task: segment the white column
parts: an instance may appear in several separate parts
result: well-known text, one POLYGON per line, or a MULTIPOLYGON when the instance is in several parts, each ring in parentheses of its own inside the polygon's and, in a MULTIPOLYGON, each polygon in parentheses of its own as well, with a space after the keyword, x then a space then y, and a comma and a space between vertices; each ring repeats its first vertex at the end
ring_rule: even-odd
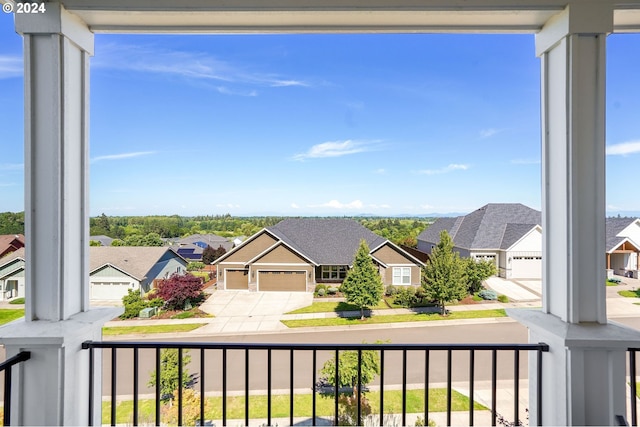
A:
MULTIPOLYGON (((26 248, 26 320, 4 329, 0 340, 6 347, 8 357, 22 350, 31 350, 31 359, 20 366, 12 395, 12 424, 17 425, 86 425, 88 421, 89 369, 89 353, 80 349, 83 340, 100 339, 102 323, 117 315, 117 309, 89 310, 88 288, 88 93, 89 57, 93 51, 93 35, 82 21, 68 12, 57 2, 45 2, 46 13, 16 15, 16 29, 24 38, 25 94, 25 226, 26 248)), ((99 410, 95 410, 95 420, 100 421, 99 410)), ((101 372, 97 364, 98 385, 101 372)), ((99 388, 91 391, 97 398, 99 388)))
POLYGON ((550 19, 536 38, 536 51, 541 58, 542 74, 542 146, 543 306, 541 311, 509 311, 513 316, 530 328, 530 342, 544 342, 550 345, 550 351, 542 356, 542 420, 538 420, 534 391, 538 385, 535 380, 536 360, 530 361, 530 402, 531 426, 540 422, 544 425, 614 425, 616 415, 626 416, 625 381, 625 350, 640 338, 640 333, 621 326, 607 323, 606 308, 605 191, 605 63, 606 35, 613 30, 613 10, 610 2, 571 2, 563 12, 550 19))

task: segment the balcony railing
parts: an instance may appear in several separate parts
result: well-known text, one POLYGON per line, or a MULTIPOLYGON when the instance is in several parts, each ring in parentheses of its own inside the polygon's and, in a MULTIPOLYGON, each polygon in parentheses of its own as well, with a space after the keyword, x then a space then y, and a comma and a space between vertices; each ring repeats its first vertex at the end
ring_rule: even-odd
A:
MULTIPOLYGON (((429 389, 435 384, 443 384, 446 391, 446 424, 452 424, 452 391, 454 382, 467 384, 469 397, 468 414, 469 425, 473 425, 476 412, 474 401, 476 381, 490 382, 490 401, 488 405, 492 426, 503 419, 497 410, 498 379, 512 383, 513 425, 520 425, 522 414, 520 403, 521 381, 527 374, 526 357, 537 357, 537 366, 542 367, 542 352, 549 351, 546 344, 364 344, 352 345, 330 344, 257 344, 155 342, 97 342, 89 341, 82 344, 90 353, 89 387, 91 391, 98 384, 94 372, 96 361, 103 357, 103 368, 111 372, 105 378, 103 392, 110 404, 109 424, 116 425, 118 395, 131 396, 132 405, 129 422, 134 425, 140 424, 140 377, 152 371, 161 372, 161 349, 177 349, 178 366, 182 366, 187 350, 193 351, 193 359, 189 367, 198 369, 199 407, 199 420, 205 420, 205 392, 221 394, 221 425, 229 423, 227 398, 233 394, 244 396, 244 425, 250 425, 250 406, 258 389, 266 396, 266 425, 274 425, 273 399, 277 390, 284 391, 289 397, 289 424, 294 425, 294 398, 297 389, 306 388, 311 395, 311 406, 308 423, 315 426, 318 422, 319 371, 323 363, 332 358, 337 361, 348 352, 356 352, 358 364, 357 381, 352 392, 357 395, 354 421, 363 426, 362 396, 368 386, 362 383, 362 358, 365 351, 374 351, 379 357, 379 378, 369 387, 379 389, 379 410, 375 424, 385 425, 385 397, 393 387, 401 390, 401 411, 392 415, 401 418, 401 425, 407 425, 407 393, 411 380, 414 386, 418 376, 424 397, 422 414, 426 425, 429 419, 429 389)), ((332 399, 333 413, 328 422, 338 425, 340 389, 326 385, 322 391, 332 399)), ((161 425, 161 397, 159 380, 156 385, 146 391, 153 391, 152 398, 155 402, 155 425, 161 425)), ((542 415, 541 396, 542 370, 538 369, 536 382, 538 391, 528 399, 536 399, 537 419, 542 415)), ((179 386, 175 400, 178 409, 177 424, 183 425, 183 388, 179 386)), ((102 420, 93 420, 92 415, 97 403, 90 392, 88 425, 102 424, 102 420)), ((177 384, 183 384, 183 371, 179 368, 177 384)), ((336 385, 340 366, 338 362, 334 380, 327 381, 336 385)))
POLYGON ((7 426, 11 425, 11 399, 12 377, 12 367, 22 362, 29 360, 31 356, 30 352, 26 351, 23 351, 1 363, 0 364, 0 372, 4 373, 3 402, 3 425, 7 426))

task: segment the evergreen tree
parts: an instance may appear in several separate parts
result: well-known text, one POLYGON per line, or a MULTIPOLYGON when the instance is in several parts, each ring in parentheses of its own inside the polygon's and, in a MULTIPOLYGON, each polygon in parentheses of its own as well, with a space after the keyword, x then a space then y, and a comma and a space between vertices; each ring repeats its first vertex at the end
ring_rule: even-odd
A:
POLYGON ((362 240, 356 253, 353 268, 348 271, 345 279, 340 288, 341 292, 345 295, 347 302, 351 303, 359 307, 361 312, 361 319, 364 319, 364 310, 377 304, 383 296, 383 284, 380 275, 369 254, 370 251, 366 241, 362 240))
POLYGON ((433 249, 429 260, 423 268, 422 273, 422 286, 428 299, 435 301, 441 309, 441 314, 445 316, 446 312, 445 304, 452 301, 461 299, 468 295, 467 280, 465 264, 460 258, 458 253, 453 251, 453 241, 445 229, 440 234, 440 241, 437 246, 433 249))
POLYGON ((208 246, 203 250, 202 259, 202 260, 205 265, 209 265, 216 259, 215 252, 215 251, 210 245, 206 245, 208 246))

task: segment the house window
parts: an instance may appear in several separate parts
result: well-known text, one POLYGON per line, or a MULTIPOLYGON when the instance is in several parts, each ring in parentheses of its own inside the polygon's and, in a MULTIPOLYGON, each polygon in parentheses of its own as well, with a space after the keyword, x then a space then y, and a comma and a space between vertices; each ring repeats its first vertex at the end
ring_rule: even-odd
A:
POLYGON ((393 285, 411 285, 411 267, 393 267, 393 277, 392 281, 393 285))
POLYGON ((347 271, 347 266, 322 266, 321 275, 322 280, 341 280, 345 279, 347 271))

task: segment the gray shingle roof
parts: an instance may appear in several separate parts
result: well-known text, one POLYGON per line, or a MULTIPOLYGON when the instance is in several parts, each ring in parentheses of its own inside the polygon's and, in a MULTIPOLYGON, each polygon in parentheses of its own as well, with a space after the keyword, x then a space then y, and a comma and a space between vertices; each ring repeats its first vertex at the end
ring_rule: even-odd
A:
POLYGON ((266 229, 296 250, 318 264, 331 265, 349 265, 353 263, 355 253, 362 239, 366 241, 371 250, 387 241, 369 230, 354 220, 341 219, 293 218, 287 219, 266 229))
POLYGON ((627 217, 621 218, 612 217, 606 219, 606 224, 605 228, 606 232, 606 251, 611 251, 615 249, 625 239, 624 235, 623 237, 616 236, 634 221, 638 218, 631 218, 627 217))
POLYGON ((0 259, 0 267, 10 263, 16 259, 18 258, 25 259, 25 249, 24 247, 16 250, 1 258, 0 259))
POLYGON ((430 226, 418 236, 418 240, 435 243, 439 241, 439 235, 442 230, 447 230, 451 236, 456 247, 474 250, 508 248, 536 225, 541 224, 541 212, 518 203, 513 204, 509 203, 496 204, 488 204, 467 215, 455 218, 439 218, 430 226))
POLYGON ((188 236, 181 239, 177 239, 176 242, 181 245, 191 244, 195 244, 197 242, 203 242, 215 249, 221 246, 228 252, 233 246, 233 242, 232 242, 225 238, 214 234, 193 234, 195 235, 188 236))
POLYGON ((142 247, 124 246, 114 247, 110 246, 106 247, 100 246, 89 248, 89 268, 90 272, 106 264, 110 264, 140 280, 144 279, 151 269, 165 253, 171 249, 164 247, 142 247))

